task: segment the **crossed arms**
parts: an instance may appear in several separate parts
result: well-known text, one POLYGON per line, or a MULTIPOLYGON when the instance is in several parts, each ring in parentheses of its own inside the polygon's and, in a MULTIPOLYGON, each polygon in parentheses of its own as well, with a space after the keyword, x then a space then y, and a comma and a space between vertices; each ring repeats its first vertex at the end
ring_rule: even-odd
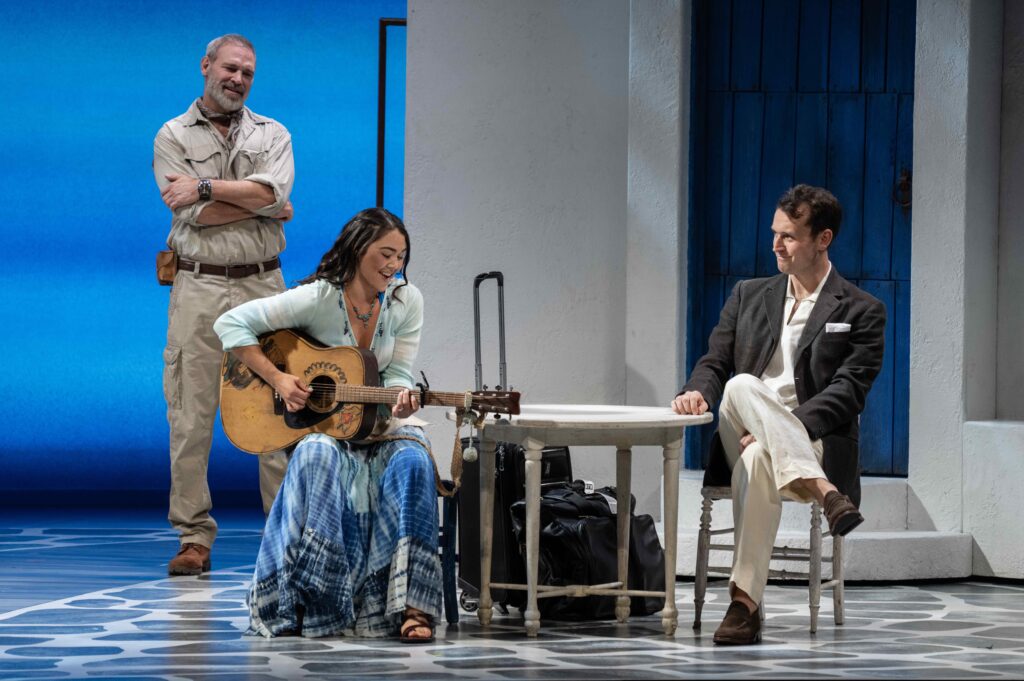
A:
POLYGON ((200 201, 198 189, 198 178, 187 161, 185 148, 164 126, 157 136, 154 145, 154 173, 164 202, 178 218, 197 227, 216 226, 259 216, 286 221, 292 218, 293 212, 289 197, 294 172, 291 149, 290 138, 285 132, 275 140, 265 156, 261 154, 254 173, 241 180, 210 179, 212 191, 210 200, 200 201))

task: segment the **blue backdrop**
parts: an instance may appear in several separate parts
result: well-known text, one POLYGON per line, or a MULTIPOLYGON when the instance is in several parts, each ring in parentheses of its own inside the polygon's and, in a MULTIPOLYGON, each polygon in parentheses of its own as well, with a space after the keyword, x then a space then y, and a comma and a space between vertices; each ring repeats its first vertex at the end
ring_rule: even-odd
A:
MULTIPOLYGON (((378 18, 406 16, 406 0, 328 0, 287 4, 261 1, 228 5, 190 0, 144 4, 106 1, 5 3, 0 10, 0 129, 6 130, 2 153, 4 204, 0 313, 4 322, 0 353, 5 360, 0 377, 0 504, 72 497, 62 491, 148 490, 155 503, 163 503, 168 485, 167 432, 161 378, 169 288, 156 285, 153 262, 169 231, 169 212, 161 201, 151 170, 153 137, 165 121, 183 112, 203 90, 198 64, 209 39, 236 31, 252 39, 257 51, 256 78, 247 104, 255 111, 281 121, 292 133, 296 167, 295 216, 286 229, 288 246, 281 259, 288 283, 310 273, 347 218, 375 202, 378 18)), ((387 207, 401 215, 404 120, 405 29, 389 29, 387 207)), ((218 431, 211 456, 210 479, 214 490, 257 490, 256 460, 232 448, 218 431)))

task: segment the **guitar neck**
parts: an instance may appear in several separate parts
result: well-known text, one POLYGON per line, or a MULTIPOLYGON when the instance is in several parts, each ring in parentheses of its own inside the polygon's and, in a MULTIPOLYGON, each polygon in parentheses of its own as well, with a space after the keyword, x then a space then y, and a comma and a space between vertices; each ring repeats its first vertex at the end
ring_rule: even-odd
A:
MULTIPOLYGON (((390 388, 348 385, 339 385, 334 389, 337 401, 351 403, 384 404, 391 405, 397 403, 399 394, 405 389, 401 388, 390 388)), ((466 405, 466 393, 448 392, 442 392, 427 390, 425 397, 425 402, 422 406, 437 406, 462 407, 466 405)), ((418 390, 413 389, 414 394, 418 394, 418 390)))

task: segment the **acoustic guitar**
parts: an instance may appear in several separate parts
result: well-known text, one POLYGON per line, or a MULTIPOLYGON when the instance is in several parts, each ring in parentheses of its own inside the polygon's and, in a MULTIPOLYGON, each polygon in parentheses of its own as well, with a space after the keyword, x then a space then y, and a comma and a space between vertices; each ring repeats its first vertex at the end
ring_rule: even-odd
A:
MULTIPOLYGON (((376 356, 368 350, 350 346, 328 347, 302 332, 286 329, 263 335, 258 339, 263 351, 273 364, 281 370, 298 377, 312 389, 305 408, 290 413, 272 387, 230 352, 225 353, 222 363, 221 414, 224 431, 230 441, 241 450, 255 454, 269 453, 291 445, 309 433, 322 433, 341 440, 362 440, 371 435, 377 423, 377 404, 395 405, 402 388, 380 388, 376 356)), ((444 392, 428 389, 422 395, 422 406, 468 407, 479 413, 519 414, 519 393, 508 391, 444 392)))

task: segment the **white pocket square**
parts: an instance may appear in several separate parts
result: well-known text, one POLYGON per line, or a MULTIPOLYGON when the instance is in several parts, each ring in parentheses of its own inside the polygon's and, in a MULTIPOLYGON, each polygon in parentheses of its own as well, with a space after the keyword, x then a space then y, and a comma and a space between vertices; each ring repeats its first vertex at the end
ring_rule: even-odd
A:
POLYGON ((850 324, 846 323, 826 323, 826 333, 834 333, 849 332, 851 328, 850 324))

